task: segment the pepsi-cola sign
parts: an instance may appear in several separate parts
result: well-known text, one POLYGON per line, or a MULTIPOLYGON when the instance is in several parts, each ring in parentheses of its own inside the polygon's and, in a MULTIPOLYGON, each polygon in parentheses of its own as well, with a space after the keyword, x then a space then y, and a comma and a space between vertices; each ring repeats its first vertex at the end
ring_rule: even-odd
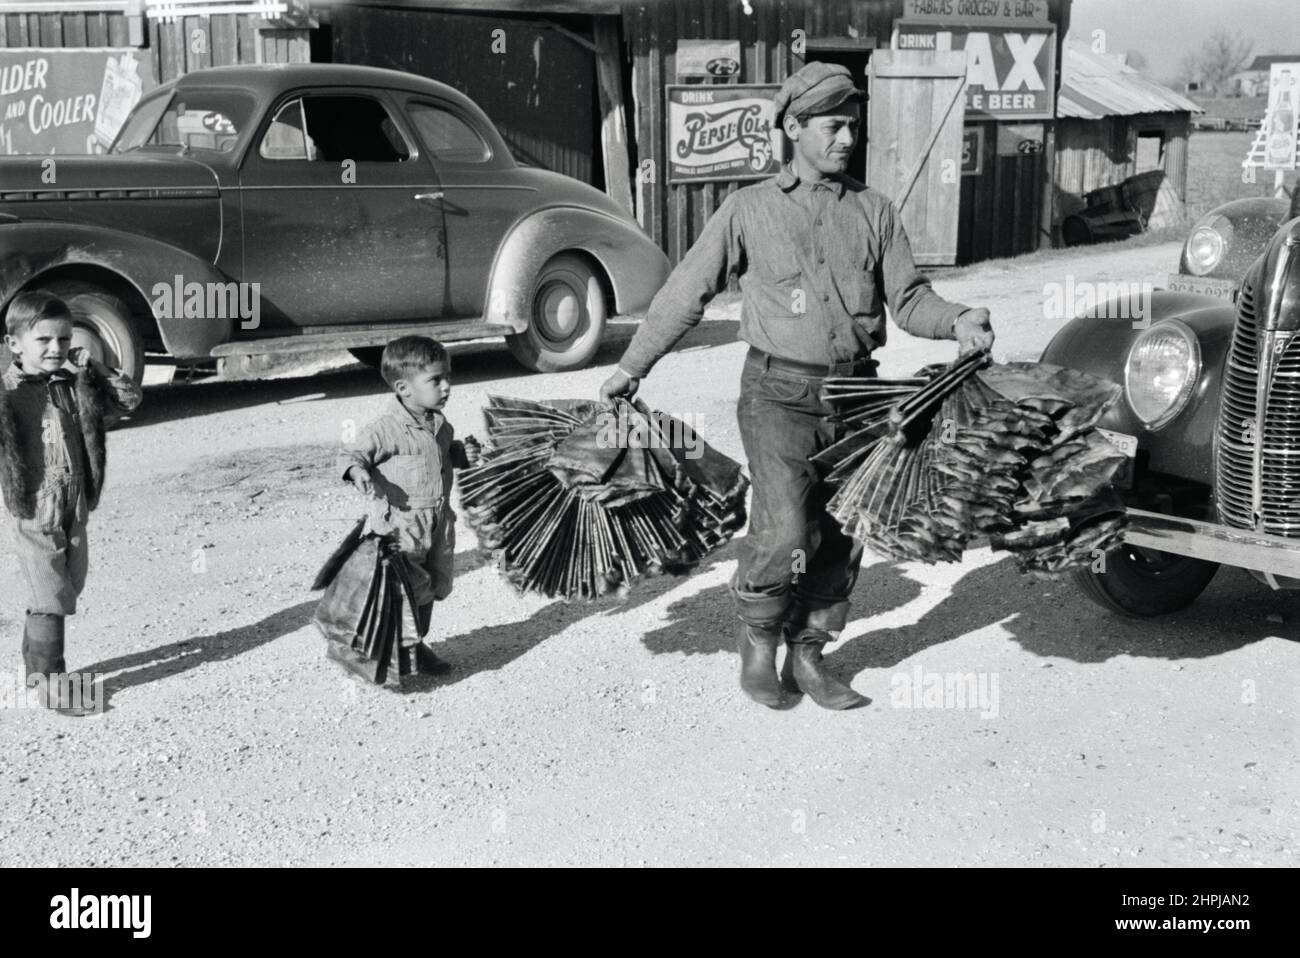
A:
POLYGON ((669 182, 762 179, 778 171, 781 159, 782 136, 774 127, 774 107, 772 99, 779 87, 769 85, 669 85, 668 90, 668 139, 669 182))

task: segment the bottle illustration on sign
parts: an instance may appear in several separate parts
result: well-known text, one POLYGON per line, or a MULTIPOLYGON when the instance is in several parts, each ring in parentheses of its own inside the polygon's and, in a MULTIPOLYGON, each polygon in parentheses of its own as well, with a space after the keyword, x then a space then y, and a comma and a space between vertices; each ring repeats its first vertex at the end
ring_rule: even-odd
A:
POLYGON ((130 112, 142 97, 143 83, 138 71, 139 64, 132 51, 126 51, 119 57, 109 57, 106 63, 104 77, 100 95, 100 108, 95 122, 94 133, 99 142, 107 149, 125 122, 130 112))
POLYGON ((1296 157, 1297 115, 1297 102, 1300 98, 1300 78, 1290 69, 1280 68, 1271 79, 1270 99, 1266 127, 1265 152, 1265 168, 1286 169, 1294 167, 1296 157))

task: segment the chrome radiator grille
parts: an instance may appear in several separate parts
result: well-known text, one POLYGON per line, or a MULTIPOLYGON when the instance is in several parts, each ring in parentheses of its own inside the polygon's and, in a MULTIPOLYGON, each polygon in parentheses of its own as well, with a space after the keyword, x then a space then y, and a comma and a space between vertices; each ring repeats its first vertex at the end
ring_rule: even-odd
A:
POLYGON ((1253 505, 1255 466, 1255 446, 1251 441, 1255 429, 1259 339, 1253 292, 1249 284, 1243 284, 1239 294, 1237 318, 1225 371, 1217 440, 1216 487, 1219 518, 1227 525, 1247 529, 1254 529, 1253 505))
POLYGON ((1228 526, 1300 538, 1300 341, 1293 334, 1262 330, 1257 312, 1256 291, 1244 283, 1238 301, 1237 319, 1225 372, 1216 459, 1216 489, 1219 518, 1228 526))

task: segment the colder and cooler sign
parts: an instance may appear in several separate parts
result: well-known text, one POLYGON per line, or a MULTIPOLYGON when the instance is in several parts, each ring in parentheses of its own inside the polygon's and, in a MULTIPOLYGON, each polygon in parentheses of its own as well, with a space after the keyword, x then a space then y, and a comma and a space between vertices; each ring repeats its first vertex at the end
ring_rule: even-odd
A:
POLYGON ((1052 119, 1054 112, 1055 29, 1048 21, 1044 0, 907 0, 902 21, 896 27, 892 45, 897 50, 943 51, 960 50, 967 54, 966 120, 1052 119))
POLYGON ((148 59, 139 59, 133 49, 16 49, 0 50, 0 155, 35 154, 84 154, 104 152, 120 129, 131 109, 154 84, 148 59))

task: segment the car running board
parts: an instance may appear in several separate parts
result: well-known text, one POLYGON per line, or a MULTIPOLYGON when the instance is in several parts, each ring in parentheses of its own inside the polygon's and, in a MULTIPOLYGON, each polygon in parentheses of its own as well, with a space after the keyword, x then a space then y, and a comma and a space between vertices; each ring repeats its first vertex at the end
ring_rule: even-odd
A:
POLYGON ((293 335, 233 341, 211 348, 210 356, 220 358, 244 355, 309 352, 382 346, 396 338, 408 335, 426 335, 444 343, 499 338, 515 333, 514 329, 506 325, 484 323, 481 319, 396 325, 391 324, 361 328, 352 327, 328 332, 320 331, 331 327, 310 327, 293 335))

